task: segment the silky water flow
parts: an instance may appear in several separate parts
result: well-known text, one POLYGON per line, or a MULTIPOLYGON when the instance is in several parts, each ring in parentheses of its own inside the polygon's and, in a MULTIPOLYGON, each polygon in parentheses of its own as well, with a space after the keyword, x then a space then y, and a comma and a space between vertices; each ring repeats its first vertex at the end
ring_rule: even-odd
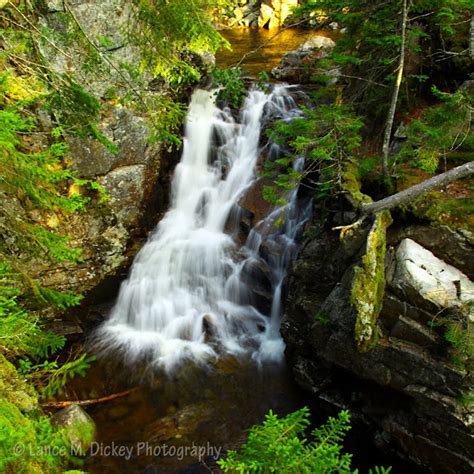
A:
MULTIPOLYGON (((109 318, 98 330, 95 339, 97 352, 108 353, 117 351, 125 357, 126 362, 132 364, 144 358, 157 368, 171 371, 186 361, 205 363, 222 355, 249 356, 259 363, 282 360, 284 345, 279 330, 281 311, 282 288, 288 267, 296 252, 295 237, 309 217, 310 204, 298 204, 297 189, 288 193, 285 205, 275 209, 250 231, 245 245, 239 245, 235 234, 242 212, 238 202, 256 179, 256 165, 261 151, 260 140, 263 126, 276 119, 289 120, 301 114, 285 85, 275 86, 271 94, 255 89, 249 92, 237 121, 228 107, 222 110, 215 106, 215 91, 197 89, 193 94, 187 117, 182 156, 173 176, 170 207, 134 260, 128 278, 122 283, 118 298, 109 318), (265 272, 271 284, 270 306, 267 311, 259 310, 251 280, 242 273, 262 264, 262 244, 273 250, 266 252, 265 272)), ((266 143, 271 155, 278 156, 281 151, 277 144, 266 143)), ((301 170, 304 164, 301 157, 293 162, 296 169, 301 170)))

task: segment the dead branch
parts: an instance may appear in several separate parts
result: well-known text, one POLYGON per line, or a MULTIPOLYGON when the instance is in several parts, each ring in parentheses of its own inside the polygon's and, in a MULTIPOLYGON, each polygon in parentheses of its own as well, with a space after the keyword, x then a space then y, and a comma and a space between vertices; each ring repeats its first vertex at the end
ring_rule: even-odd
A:
POLYGON ((72 400, 60 401, 46 402, 39 404, 44 408, 62 408, 67 407, 73 405, 86 406, 105 402, 113 400, 117 398, 122 397, 141 389, 143 387, 135 387, 118 393, 94 399, 82 400, 72 400))

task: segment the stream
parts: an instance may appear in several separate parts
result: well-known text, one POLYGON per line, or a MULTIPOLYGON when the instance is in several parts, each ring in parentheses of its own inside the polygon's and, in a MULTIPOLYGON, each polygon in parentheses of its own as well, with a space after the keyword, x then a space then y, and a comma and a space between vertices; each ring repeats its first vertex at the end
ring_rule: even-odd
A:
MULTIPOLYGON (((287 193, 285 205, 272 211, 243 236, 241 198, 257 179, 257 168, 262 149, 271 150, 268 156, 276 160, 284 151, 261 137, 262 128, 276 119, 290 120, 300 114, 287 87, 275 85, 270 92, 251 90, 238 116, 227 109, 217 108, 213 91, 195 90, 190 105, 186 125, 182 157, 174 172, 169 209, 137 256, 106 320, 89 338, 88 348, 99 357, 84 379, 77 377, 69 383, 64 394, 65 399, 93 399, 128 390, 129 394, 86 408, 97 425, 97 437, 82 468, 92 473, 184 473, 219 472, 215 460, 229 449, 237 449, 244 442, 248 427, 261 422, 270 408, 281 416, 311 403, 311 398, 296 387, 284 361, 284 344, 279 333, 285 278, 289 267, 297 252, 296 242, 310 216, 311 202, 298 197, 297 190, 287 193)), ((263 67, 269 71, 285 52, 295 47, 306 39, 297 31, 287 30, 279 37, 278 46, 262 48, 241 66, 254 75, 263 67)), ((217 56, 219 66, 232 65, 243 53, 268 42, 267 30, 237 30, 223 33, 234 46, 234 53, 224 52, 217 56)), ((359 439, 355 440, 363 466, 365 453, 372 449, 359 439)), ((301 169, 303 162, 295 159, 294 167, 301 169)), ((371 453, 370 464, 376 462, 377 456, 371 453)))

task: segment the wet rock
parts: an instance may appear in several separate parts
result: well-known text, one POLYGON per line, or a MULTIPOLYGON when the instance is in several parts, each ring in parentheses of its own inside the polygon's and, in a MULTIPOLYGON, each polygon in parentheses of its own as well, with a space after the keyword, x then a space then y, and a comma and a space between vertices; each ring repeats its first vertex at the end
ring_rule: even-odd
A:
POLYGON ((265 314, 269 315, 271 310, 273 291, 273 278, 271 269, 263 259, 251 258, 245 262, 241 271, 240 278, 243 283, 246 284, 250 292, 253 296, 253 299, 258 310, 265 314))
POLYGON ((263 198, 263 190, 265 186, 274 186, 273 180, 269 178, 259 178, 252 184, 239 201, 239 206, 252 214, 251 228, 267 216, 273 208, 274 204, 268 201, 263 198))
POLYGON ((190 433, 194 432, 200 423, 209 418, 211 411, 210 407, 204 403, 198 403, 186 406, 172 414, 164 417, 148 425, 141 438, 151 443, 158 443, 185 436, 190 433))
POLYGON ((315 35, 301 44, 297 50, 286 53, 282 59, 279 65, 272 69, 272 76, 277 79, 282 80, 295 81, 303 83, 312 81, 313 76, 322 76, 326 77, 329 83, 335 83, 340 72, 336 69, 328 70, 324 70, 318 67, 318 62, 322 59, 326 58, 335 46, 335 42, 331 39, 320 35, 315 35))
POLYGON ((96 429, 94 421, 87 413, 87 412, 78 405, 72 405, 61 410, 54 415, 52 419, 52 423, 59 427, 63 428, 66 436, 69 440, 73 451, 77 453, 85 454, 91 445, 94 439, 96 429))

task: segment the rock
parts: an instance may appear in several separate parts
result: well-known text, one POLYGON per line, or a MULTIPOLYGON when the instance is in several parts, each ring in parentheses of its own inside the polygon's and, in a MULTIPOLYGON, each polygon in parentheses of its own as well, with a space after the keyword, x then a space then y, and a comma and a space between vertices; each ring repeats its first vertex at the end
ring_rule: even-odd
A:
POLYGON ((78 137, 74 136, 67 138, 73 159, 72 168, 77 171, 78 177, 93 178, 103 175, 120 166, 125 166, 137 164, 155 164, 160 151, 160 146, 148 146, 149 129, 143 118, 137 116, 130 110, 120 106, 107 106, 107 119, 102 122, 101 132, 111 140, 118 148, 118 153, 112 153, 99 141, 91 137, 78 137))
POLYGON ((441 259, 459 269, 464 273, 472 280, 474 280, 474 247, 469 238, 463 235, 462 231, 455 231, 446 226, 411 225, 409 226, 395 230, 391 237, 390 245, 396 246, 405 238, 410 238, 435 254, 441 259))
MULTIPOLYGON (((439 259, 429 251, 411 239, 404 239, 400 244, 395 255, 395 270, 388 284, 396 293, 412 302, 417 306, 436 312, 446 308, 455 308, 459 309, 465 307, 467 302, 474 300, 474 284, 461 271, 439 259)), ((471 313, 470 317, 474 317, 471 313)))
POLYGON ((29 412, 38 409, 38 399, 34 389, 24 379, 20 377, 12 363, 10 362, 0 353, 0 400, 14 404, 19 409, 24 412, 29 412))
POLYGON ((133 165, 117 168, 98 180, 103 185, 110 198, 110 207, 115 210, 119 222, 127 226, 136 224, 142 211, 137 204, 143 201, 143 196, 147 189, 146 182, 147 170, 145 165, 133 165))
POLYGON ((471 80, 467 80, 460 86, 459 90, 465 93, 472 95, 474 95, 474 81, 472 78, 471 80))
POLYGON ((64 7, 63 0, 48 0, 44 3, 46 3, 47 10, 49 13, 62 12, 64 11, 64 7))
POLYGON ((326 79, 330 82, 335 80, 340 73, 339 69, 335 68, 329 70, 325 70, 318 67, 318 62, 328 56, 336 44, 332 39, 319 35, 314 35, 299 46, 297 50, 287 52, 279 63, 279 65, 272 69, 272 76, 279 80, 298 81, 303 83, 312 82, 313 76, 320 76, 334 79, 326 79))
MULTIPOLYGON (((434 472, 472 472, 474 468, 471 454, 474 449, 474 438, 469 426, 472 422, 469 405, 460 400, 473 390, 472 381, 465 369, 454 366, 443 338, 429 325, 439 312, 439 305, 453 304, 456 308, 462 303, 456 292, 451 291, 452 276, 461 281, 460 288, 465 291, 471 284, 461 272, 441 261, 428 251, 412 241, 408 243, 410 261, 402 257, 407 255, 405 240, 399 255, 396 251, 393 260, 401 256, 403 269, 412 261, 417 263, 412 273, 393 269, 385 275, 388 281, 397 281, 398 275, 403 276, 397 292, 391 284, 386 290, 384 302, 378 321, 378 330, 371 349, 366 352, 359 352, 355 339, 356 312, 351 303, 354 265, 360 265, 361 255, 365 253, 367 233, 363 232, 357 237, 363 241, 348 248, 331 230, 332 221, 311 226, 306 240, 293 267, 281 332, 287 346, 286 353, 297 382, 314 396, 318 406, 330 406, 334 409, 346 408, 369 429, 382 434, 385 441, 377 444, 389 452, 397 452, 417 463, 427 466, 434 472), (451 298, 431 300, 429 292, 432 288, 424 288, 432 276, 437 285, 449 285, 451 298), (443 456, 433 455, 432 450, 439 446, 443 446, 443 456), (333 395, 334 388, 340 394, 335 399, 333 395), (421 274, 420 281, 411 278, 421 274), (427 300, 429 305, 419 306, 427 300), (326 379, 332 382, 326 387, 326 379)), ((394 236, 388 228, 389 240, 393 242, 394 236)))
POLYGON ((258 21, 258 26, 261 28, 266 27, 270 29, 274 28, 279 26, 279 21, 275 17, 273 8, 269 4, 262 3, 260 9, 260 13, 258 21))
POLYGON ((435 333, 424 326, 409 318, 400 315, 391 332, 390 331, 390 336, 410 342, 412 342, 421 347, 428 348, 434 348, 440 343, 440 339, 435 333))
POLYGON ((270 315, 273 293, 273 278, 271 269, 263 259, 259 258, 249 258, 243 265, 240 275, 240 281, 247 286, 249 291, 252 296, 258 310, 264 314, 270 315))
POLYGON ((335 46, 335 42, 331 39, 327 37, 319 35, 314 35, 299 46, 297 51, 308 51, 316 49, 321 50, 327 53, 331 51, 335 46))
POLYGON ((250 186, 239 201, 239 206, 252 213, 252 227, 254 226, 268 215, 275 205, 263 198, 263 188, 266 186, 275 186, 273 180, 270 178, 259 178, 250 186))
POLYGON ((63 428, 66 436, 70 441, 73 452, 83 455, 85 454, 91 445, 94 439, 96 429, 94 421, 87 413, 87 412, 78 405, 71 405, 61 410, 54 415, 52 419, 52 423, 57 426, 63 428))

